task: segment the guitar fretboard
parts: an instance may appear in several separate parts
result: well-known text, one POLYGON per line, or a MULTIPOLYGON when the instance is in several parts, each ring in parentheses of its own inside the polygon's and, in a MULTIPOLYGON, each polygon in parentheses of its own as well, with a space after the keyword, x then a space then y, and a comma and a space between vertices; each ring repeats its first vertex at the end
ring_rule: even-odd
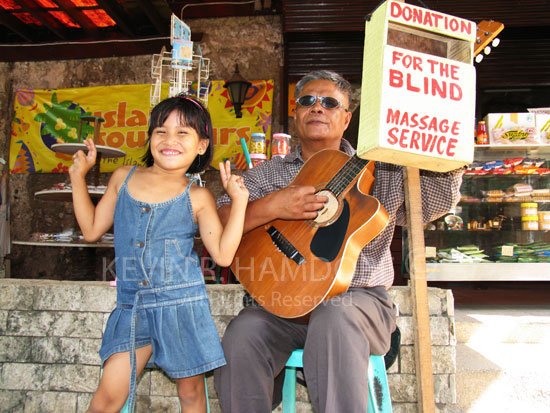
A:
POLYGON ((327 189, 331 191, 338 198, 346 189, 349 185, 361 172, 369 161, 358 157, 354 155, 346 162, 330 181, 327 185, 327 189))

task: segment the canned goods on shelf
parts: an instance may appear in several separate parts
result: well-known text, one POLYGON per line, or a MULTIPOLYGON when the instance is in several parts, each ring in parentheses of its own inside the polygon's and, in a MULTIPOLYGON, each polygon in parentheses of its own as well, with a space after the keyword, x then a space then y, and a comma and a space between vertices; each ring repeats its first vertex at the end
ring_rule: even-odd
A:
POLYGON ((522 217, 530 217, 532 216, 537 217, 538 208, 538 204, 529 202, 530 203, 521 203, 521 213, 522 217))
POLYGON ((538 230, 539 228, 538 216, 523 216, 522 219, 522 230, 538 230))

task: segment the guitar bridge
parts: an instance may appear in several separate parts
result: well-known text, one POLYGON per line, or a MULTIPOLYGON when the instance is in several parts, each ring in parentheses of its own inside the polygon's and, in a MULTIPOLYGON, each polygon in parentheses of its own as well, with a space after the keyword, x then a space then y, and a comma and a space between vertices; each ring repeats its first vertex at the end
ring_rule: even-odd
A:
POLYGON ((305 259, 298 251, 277 229, 272 226, 270 226, 267 231, 276 247, 284 254, 290 259, 294 261, 299 265, 305 262, 305 259))

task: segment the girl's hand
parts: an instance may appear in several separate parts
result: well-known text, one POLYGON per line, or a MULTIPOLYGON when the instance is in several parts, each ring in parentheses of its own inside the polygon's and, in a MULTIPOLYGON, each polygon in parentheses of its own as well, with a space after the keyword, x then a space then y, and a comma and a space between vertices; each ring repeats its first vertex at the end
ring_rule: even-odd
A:
POLYGON ((87 148, 87 155, 81 150, 77 151, 73 156, 74 163, 70 166, 69 170, 69 174, 75 176, 80 176, 84 177, 89 170, 95 165, 96 161, 97 152, 96 147, 92 139, 90 138, 83 141, 87 148))
POLYGON ((223 187, 226 191, 233 201, 240 200, 247 201, 249 196, 249 192, 244 183, 244 179, 240 176, 231 174, 231 170, 230 161, 228 160, 224 163, 220 162, 219 165, 220 175, 223 187))

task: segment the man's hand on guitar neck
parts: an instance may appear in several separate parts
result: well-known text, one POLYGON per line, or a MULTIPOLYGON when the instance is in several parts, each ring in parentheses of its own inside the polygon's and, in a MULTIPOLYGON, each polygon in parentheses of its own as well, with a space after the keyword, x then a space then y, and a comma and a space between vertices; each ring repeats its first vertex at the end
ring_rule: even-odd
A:
MULTIPOLYGON (((280 190, 273 192, 262 198, 249 202, 246 213, 244 229, 245 233, 257 227, 266 223, 277 219, 290 220, 301 220, 314 219, 318 216, 318 211, 322 209, 328 198, 322 195, 315 195, 316 189, 312 186, 294 186, 290 185, 280 190)), ((222 223, 226 222, 228 218, 230 209, 230 205, 224 205, 218 210, 222 223)))

